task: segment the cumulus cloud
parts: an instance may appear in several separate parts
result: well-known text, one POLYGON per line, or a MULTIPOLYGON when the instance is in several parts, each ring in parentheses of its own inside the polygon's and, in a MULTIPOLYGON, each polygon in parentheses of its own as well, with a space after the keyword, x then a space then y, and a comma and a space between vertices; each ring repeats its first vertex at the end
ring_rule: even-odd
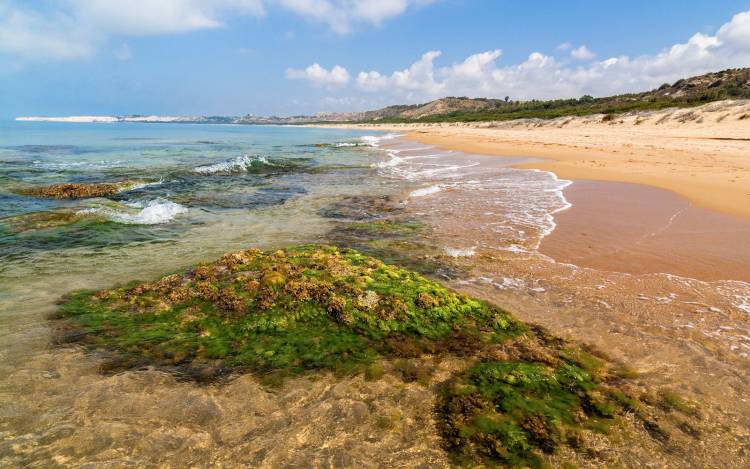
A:
POLYGON ((84 59, 93 56, 111 37, 144 36, 184 33, 224 27, 227 19, 239 15, 258 17, 265 15, 269 6, 276 6, 312 21, 327 24, 335 33, 349 33, 359 24, 378 25, 413 8, 431 3, 436 0, 126 0, 66 0, 62 2, 45 2, 35 3, 18 0, 0 0, 0 56, 23 62, 84 59))
POLYGON ((410 8, 423 6, 434 2, 436 0, 278 0, 283 7, 312 21, 326 23, 335 33, 344 34, 351 32, 354 26, 359 23, 367 23, 373 25, 378 25, 388 19, 401 15, 410 8))
POLYGON ((491 50, 471 55, 461 62, 441 67, 436 66, 435 62, 441 55, 441 51, 429 51, 407 68, 389 73, 374 70, 360 72, 354 81, 354 86, 358 91, 386 94, 395 99, 406 99, 414 102, 448 95, 482 97, 510 95, 513 99, 542 99, 580 96, 586 94, 602 96, 648 89, 685 77, 723 69, 750 66, 750 10, 736 15, 712 35, 696 33, 685 42, 673 45, 656 54, 633 57, 618 56, 592 62, 594 55, 585 45, 574 48, 569 44, 560 45, 558 49, 569 50, 572 58, 589 62, 579 64, 535 51, 520 63, 502 66, 497 63, 503 53, 499 50, 491 50))
POLYGON ((570 54, 574 59, 581 60, 589 60, 594 58, 596 54, 588 49, 586 45, 582 45, 579 47, 571 50, 570 54))
POLYGON ((180 33, 222 27, 222 17, 231 14, 260 16, 264 13, 262 0, 130 0, 126 2, 103 0, 71 0, 64 2, 56 9, 37 11, 25 3, 10 0, 0 4, 0 54, 25 61, 72 60, 91 57, 107 39, 113 36, 143 36, 180 33))
POLYGON ((331 88, 346 85, 350 80, 350 75, 346 69, 338 65, 328 70, 316 63, 315 63, 302 70, 294 69, 287 69, 286 74, 286 78, 293 79, 306 80, 314 86, 331 88))

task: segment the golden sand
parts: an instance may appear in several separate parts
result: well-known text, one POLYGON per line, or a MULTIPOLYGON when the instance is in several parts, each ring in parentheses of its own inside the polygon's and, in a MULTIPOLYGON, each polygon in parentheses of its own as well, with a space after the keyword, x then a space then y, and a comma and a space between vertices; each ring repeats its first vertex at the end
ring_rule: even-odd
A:
POLYGON ((632 113, 609 120, 601 115, 562 118, 544 121, 527 119, 503 122, 381 125, 362 127, 406 133, 407 138, 453 150, 503 156, 532 156, 546 159, 519 166, 552 171, 562 178, 628 182, 649 185, 669 190, 685 197, 700 207, 750 219, 750 101, 721 101, 694 108, 632 113))

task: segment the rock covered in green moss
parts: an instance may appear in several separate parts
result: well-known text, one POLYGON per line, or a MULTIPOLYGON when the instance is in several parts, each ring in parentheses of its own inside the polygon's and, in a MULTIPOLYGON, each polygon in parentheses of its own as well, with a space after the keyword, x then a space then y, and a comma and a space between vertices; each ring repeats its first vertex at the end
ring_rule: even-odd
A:
POLYGON ((443 388, 439 401, 440 427, 448 445, 462 462, 496 464, 512 467, 544 467, 542 455, 554 453, 559 446, 566 446, 575 451, 585 451, 586 435, 605 434, 617 416, 636 407, 636 400, 618 388, 622 375, 621 370, 571 344, 560 341, 548 342, 549 336, 529 333, 520 341, 509 344, 498 354, 501 358, 481 361, 458 375, 443 388))
POLYGON ((157 281, 97 292, 81 292, 70 295, 60 309, 60 315, 71 319, 76 328, 75 336, 83 339, 93 347, 113 352, 132 366, 146 363, 190 367, 211 363, 224 369, 246 368, 252 371, 280 371, 293 373, 313 369, 357 371, 381 356, 418 356, 424 353, 459 352, 502 341, 523 331, 523 326, 504 312, 485 303, 456 293, 413 272, 389 265, 351 249, 343 250, 328 246, 303 246, 274 252, 251 250, 225 255, 215 263, 201 265, 186 273, 166 276, 157 281))
POLYGON ((28 189, 21 191, 24 194, 40 197, 62 199, 76 199, 98 197, 104 197, 114 195, 120 192, 127 191, 146 184, 144 181, 130 181, 126 181, 107 183, 66 183, 56 184, 28 189))

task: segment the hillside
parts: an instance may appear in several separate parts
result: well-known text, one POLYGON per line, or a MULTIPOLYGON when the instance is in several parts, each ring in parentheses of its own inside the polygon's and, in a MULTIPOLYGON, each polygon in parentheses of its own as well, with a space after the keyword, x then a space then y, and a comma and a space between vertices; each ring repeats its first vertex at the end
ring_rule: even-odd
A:
POLYGON ((547 119, 566 116, 597 114, 612 114, 636 110, 655 110, 671 107, 688 107, 726 99, 750 99, 750 68, 722 70, 721 71, 679 80, 672 84, 665 84, 651 91, 598 98, 587 96, 569 99, 519 101, 481 98, 451 97, 443 98, 420 105, 402 106, 391 106, 379 110, 362 113, 361 118, 355 120, 359 122, 380 122, 387 123, 410 122, 445 122, 498 121, 525 118, 538 118, 547 119))

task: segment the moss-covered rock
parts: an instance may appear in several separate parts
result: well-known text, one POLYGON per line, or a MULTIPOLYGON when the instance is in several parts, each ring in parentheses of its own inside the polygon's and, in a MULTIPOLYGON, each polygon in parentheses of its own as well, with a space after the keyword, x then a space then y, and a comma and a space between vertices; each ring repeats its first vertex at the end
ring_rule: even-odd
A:
POLYGON ((0 222, 8 226, 11 232, 17 233, 42 230, 68 225, 76 222, 80 220, 81 216, 73 211, 47 211, 45 212, 35 212, 4 218, 0 222))
POLYGON ((589 374, 575 365, 564 364, 556 368, 537 363, 490 361, 480 363, 471 368, 445 391, 443 405, 445 432, 449 442, 460 454, 473 460, 500 461, 508 465, 538 467, 541 462, 538 451, 552 453, 558 445, 573 442, 583 427, 599 431, 603 429, 602 424, 613 417, 615 408, 610 400, 592 393, 599 385, 589 374))
MULTIPOLYGON (((364 374, 365 380, 378 380, 388 368, 407 382, 440 389, 436 409, 441 433, 459 465, 541 467, 563 445, 569 451, 585 453, 591 435, 604 435, 622 412, 632 412, 652 435, 664 433, 625 385, 624 372, 600 354, 555 337, 538 327, 523 324, 496 307, 454 292, 414 272, 390 265, 352 249, 308 245, 270 252, 248 250, 225 255, 217 261, 146 283, 135 282, 126 286, 98 292, 78 292, 67 296, 58 313, 64 319, 58 341, 79 342, 108 355, 107 370, 152 365, 202 381, 229 371, 253 371, 267 383, 279 383, 287 376, 314 370, 364 374), (436 365, 443 355, 459 356, 464 366, 448 382, 436 382, 436 365)), ((675 398, 661 398, 673 408, 688 408, 675 398)))
POLYGON ((24 194, 40 197, 60 199, 75 199, 99 197, 107 197, 125 191, 130 190, 146 183, 142 181, 120 181, 122 182, 102 183, 64 183, 32 188, 19 191, 24 194))
POLYGON ((468 343, 475 349, 522 333, 525 327, 504 312, 485 303, 453 292, 417 274, 382 262, 354 251, 325 246, 305 246, 268 253, 252 250, 225 255, 216 263, 202 265, 186 273, 166 276, 158 281, 98 292, 80 292, 70 295, 60 309, 60 316, 74 319, 75 335, 95 347, 128 359, 118 362, 124 366, 134 366, 145 363, 196 369, 208 363, 219 369, 245 368, 252 371, 293 373, 314 369, 360 371, 380 356, 417 356, 421 354, 465 350, 468 343))

